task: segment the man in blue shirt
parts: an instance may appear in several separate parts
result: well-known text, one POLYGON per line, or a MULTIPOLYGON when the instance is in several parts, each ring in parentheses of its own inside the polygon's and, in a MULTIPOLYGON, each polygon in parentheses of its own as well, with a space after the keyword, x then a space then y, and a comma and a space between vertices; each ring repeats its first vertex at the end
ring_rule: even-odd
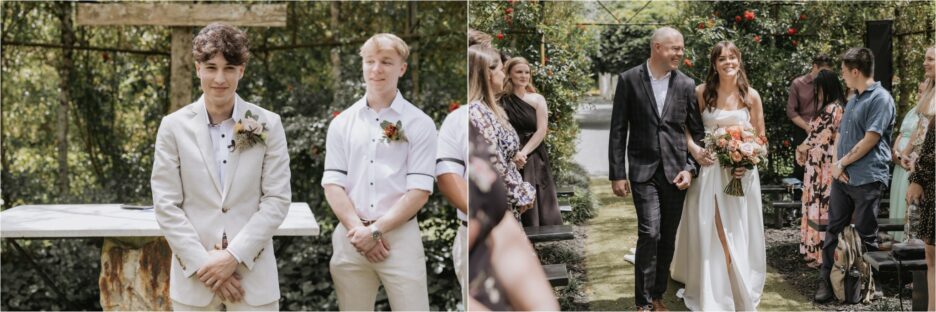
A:
POLYGON ((838 236, 852 221, 868 251, 878 250, 876 239, 878 228, 877 217, 879 213, 879 202, 889 180, 889 162, 891 158, 890 140, 895 118, 895 105, 891 94, 872 78, 874 65, 872 52, 866 48, 850 48, 843 56, 841 66, 842 76, 849 88, 856 90, 856 95, 847 103, 836 140, 836 152, 832 173, 834 179, 831 189, 828 225, 822 251, 823 261, 820 273, 822 279, 815 296, 816 301, 823 302, 833 298, 829 277, 834 263, 834 252, 838 244, 838 236))

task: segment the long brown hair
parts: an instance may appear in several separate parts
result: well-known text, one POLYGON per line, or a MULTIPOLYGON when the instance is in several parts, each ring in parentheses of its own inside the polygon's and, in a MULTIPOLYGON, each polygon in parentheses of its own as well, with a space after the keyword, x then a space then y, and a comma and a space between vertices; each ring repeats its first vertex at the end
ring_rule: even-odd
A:
POLYGON ((718 96, 717 92, 719 85, 719 78, 717 68, 717 62, 724 49, 728 49, 728 51, 736 55, 739 63, 739 72, 737 76, 737 87, 742 101, 746 106, 748 103, 747 95, 750 85, 745 72, 743 59, 740 50, 730 41, 722 41, 715 44, 710 54, 710 62, 705 81, 705 88, 703 92, 704 107, 710 111, 716 109, 718 96))
POLYGON ((469 47, 468 51, 469 57, 469 88, 468 97, 469 103, 479 101, 491 109, 502 124, 509 125, 507 115, 503 108, 497 102, 497 98, 493 86, 490 84, 492 71, 496 69, 495 57, 498 53, 493 48, 480 45, 474 45, 469 47))
POLYGON ((532 67, 526 59, 522 57, 513 57, 506 62, 504 70, 506 74, 504 83, 503 94, 515 94, 514 89, 514 84, 510 77, 510 73, 515 66, 522 64, 527 65, 530 70, 530 80, 525 89, 528 93, 536 93, 537 91, 533 85, 532 78, 532 67))

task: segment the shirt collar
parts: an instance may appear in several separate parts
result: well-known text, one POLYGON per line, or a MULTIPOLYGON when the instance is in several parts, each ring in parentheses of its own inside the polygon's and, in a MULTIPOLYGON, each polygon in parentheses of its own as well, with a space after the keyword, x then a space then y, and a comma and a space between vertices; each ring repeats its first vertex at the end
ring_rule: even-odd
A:
POLYGON ((652 71, 650 70, 649 63, 649 59, 645 64, 645 68, 648 75, 651 81, 661 81, 668 80, 672 74, 672 70, 668 71, 667 72, 666 74, 659 79, 655 79, 652 75, 652 71))
POLYGON ((868 93, 873 91, 879 87, 881 87, 881 85, 880 81, 875 81, 875 82, 868 86, 862 93, 858 94, 858 97, 860 97, 868 93))
MULTIPOLYGON (((389 107, 388 108, 398 114, 402 115, 404 109, 406 100, 402 96, 401 91, 397 90, 396 94, 389 107)), ((363 98, 363 105, 365 109, 370 109, 370 108, 367 102, 367 93, 363 98)))
MULTIPOLYGON (((239 105, 242 100, 235 92, 234 99, 234 104, 231 117, 225 120, 232 119, 236 120, 236 116, 238 115, 238 111, 239 105)), ((207 109, 207 104, 204 98, 204 93, 199 100, 203 103, 204 108, 206 112, 204 120, 204 123, 211 126, 210 118, 207 109)), ((223 120, 218 122, 219 126, 224 120, 223 120)))

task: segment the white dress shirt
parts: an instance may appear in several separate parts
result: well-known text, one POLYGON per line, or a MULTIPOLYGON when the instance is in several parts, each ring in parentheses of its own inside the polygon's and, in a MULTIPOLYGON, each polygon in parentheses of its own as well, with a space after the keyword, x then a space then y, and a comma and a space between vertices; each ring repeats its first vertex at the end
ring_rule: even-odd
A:
MULTIPOLYGON (((218 176, 218 181, 225 181, 225 169, 227 166, 227 159, 229 158, 231 150, 230 147, 233 146, 234 138, 233 129, 236 123, 233 116, 217 124, 211 124, 210 119, 210 114, 206 114, 205 122, 208 126, 214 154, 215 164, 217 168, 218 176)), ((237 263, 241 263, 240 258, 234 253, 229 251, 237 263)), ((231 113, 237 112, 238 104, 236 99, 231 113)), ((220 183, 222 193, 223 192, 225 183, 220 183)), ((225 234, 226 237, 226 229, 225 234)))
POLYGON ((434 121, 418 108, 403 98, 398 91, 390 106, 378 112, 367 106, 366 95, 332 120, 327 133, 325 165, 321 185, 333 184, 342 186, 349 196, 359 217, 365 220, 376 220, 388 212, 403 196, 409 189, 418 189, 433 192, 437 135, 434 121), (402 121, 401 129, 407 141, 388 141, 384 139, 383 128, 379 125, 383 121, 394 123, 402 121))
MULTIPOLYGON (((467 170, 466 163, 468 152, 467 148, 468 144, 468 105, 462 105, 447 116, 440 128, 439 132, 436 163, 436 175, 437 177, 447 173, 453 173, 457 174, 467 181, 467 170)), ((458 218, 463 221, 467 221, 467 217, 461 210, 457 210, 458 218)))
MULTIPOLYGON (((211 124, 209 114, 206 114, 205 123, 209 128, 209 131, 215 158, 218 175, 218 181, 225 181, 225 169, 230 152, 229 146, 232 146, 234 138, 233 128, 236 123, 234 118, 229 118, 214 125, 211 124)), ((237 102, 235 99, 232 113, 237 111, 237 102)), ((225 183, 221 183, 222 191, 225 183)))
POLYGON ((659 116, 663 117, 662 114, 669 85, 669 81, 672 73, 672 71, 669 71, 663 76, 659 79, 654 78, 649 66, 649 62, 644 66, 647 66, 647 71, 651 84, 652 89, 656 103, 659 116))

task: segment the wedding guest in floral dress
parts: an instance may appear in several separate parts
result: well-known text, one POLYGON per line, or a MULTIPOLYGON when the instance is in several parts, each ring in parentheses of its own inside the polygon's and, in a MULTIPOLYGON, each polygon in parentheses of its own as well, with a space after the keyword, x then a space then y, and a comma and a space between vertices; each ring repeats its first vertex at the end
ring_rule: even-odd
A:
POLYGON ((810 267, 817 268, 822 264, 821 250, 825 233, 816 230, 808 226, 808 219, 821 220, 828 220, 831 178, 831 167, 833 162, 834 142, 842 116, 844 99, 842 87, 836 74, 829 70, 821 70, 813 81, 815 104, 822 107, 818 116, 809 123, 811 129, 805 141, 797 147, 796 159, 799 164, 804 165, 805 169, 802 199, 802 212, 800 253, 805 255, 805 259, 810 267))
POLYGON ((495 169, 505 182, 507 193, 507 200, 515 217, 519 220, 521 214, 533 206, 536 194, 534 187, 529 183, 524 181, 515 163, 511 161, 517 152, 521 148, 518 134, 512 127, 504 110, 498 103, 494 95, 502 89, 504 74, 498 53, 493 48, 482 45, 474 45, 469 48, 469 120, 471 125, 478 128, 484 140, 495 148, 496 152, 491 162, 495 169))

